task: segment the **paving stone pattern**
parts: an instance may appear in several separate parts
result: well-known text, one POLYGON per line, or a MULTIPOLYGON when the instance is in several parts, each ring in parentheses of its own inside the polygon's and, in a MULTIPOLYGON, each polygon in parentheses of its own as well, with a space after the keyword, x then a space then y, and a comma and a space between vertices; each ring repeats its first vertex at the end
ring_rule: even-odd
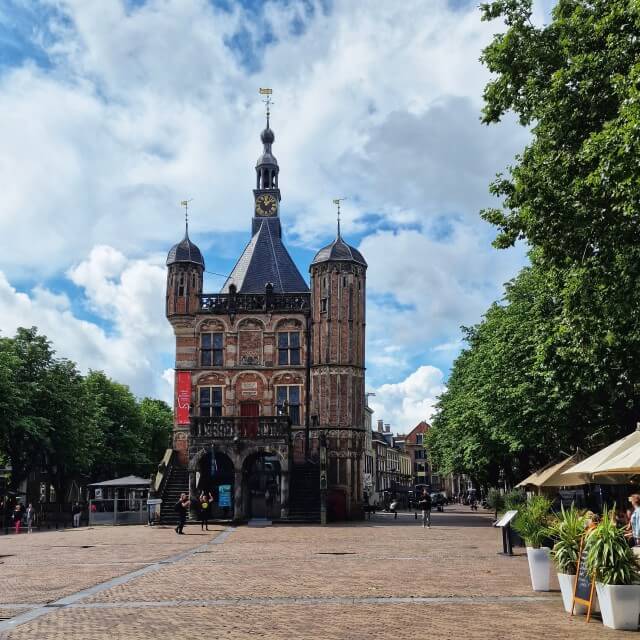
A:
MULTIPOLYGON (((226 638, 299 639, 420 638, 519 639, 621 638, 629 635, 606 630, 598 621, 586 625, 584 618, 571 618, 563 611, 559 593, 542 594, 531 591, 525 555, 508 558, 496 554, 500 547, 500 533, 491 527, 489 515, 451 507, 443 514, 433 514, 434 527, 425 530, 407 513, 395 521, 383 514, 370 522, 326 527, 282 525, 265 528, 238 527, 217 544, 201 545, 211 539, 197 535, 176 536, 171 530, 136 527, 105 528, 62 534, 40 534, 14 544, 14 577, 6 578, 4 566, 0 566, 0 612, 6 607, 16 615, 26 610, 10 610, 10 603, 48 602, 105 579, 103 572, 120 575, 188 549, 199 549, 187 558, 98 593, 21 625, 0 637, 15 639, 77 640, 205 637, 226 638), (69 566, 70 585, 61 585, 59 570, 69 566), (94 546, 91 556, 82 555, 90 540, 94 546), (68 546, 64 535, 79 542, 68 546), (40 570, 37 576, 29 571, 35 564, 40 570), (12 600, 6 599, 10 583, 12 600)), ((189 534, 200 534, 199 528, 189 527, 189 534)))

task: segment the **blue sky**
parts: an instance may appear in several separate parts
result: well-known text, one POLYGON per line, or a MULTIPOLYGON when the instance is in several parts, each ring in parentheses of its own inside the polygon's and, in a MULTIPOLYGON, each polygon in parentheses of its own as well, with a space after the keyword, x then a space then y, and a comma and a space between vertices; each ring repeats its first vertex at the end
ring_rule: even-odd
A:
MULTIPOLYGON (((0 263, 0 331, 10 335, 18 325, 36 325, 53 340, 60 354, 76 360, 83 369, 101 368, 140 394, 171 398, 172 334, 163 314, 166 252, 183 234, 181 199, 192 196, 191 235, 205 253, 208 271, 227 274, 249 238, 255 161, 260 152, 259 132, 265 124, 258 86, 274 87, 274 152, 280 162, 281 213, 286 243, 304 276, 315 251, 335 235, 334 197, 345 196, 342 232, 368 259, 367 384, 377 416, 402 431, 430 415, 460 345, 460 326, 474 323, 526 260, 522 247, 500 253, 489 246, 495 232, 479 219, 478 210, 492 203, 487 187, 494 174, 504 170, 529 137, 510 117, 492 128, 480 125, 481 93, 488 76, 477 59, 499 25, 482 23, 474 3, 457 0, 407 0, 402 3, 303 1, 110 0, 103 2, 6 0, 0 7, 0 166, 6 186, 0 216, 0 231, 7 242, 0 263)), ((223 278, 207 275, 207 289, 217 291, 223 278)), ((543 20, 548 2, 536 5, 536 18, 543 20)))

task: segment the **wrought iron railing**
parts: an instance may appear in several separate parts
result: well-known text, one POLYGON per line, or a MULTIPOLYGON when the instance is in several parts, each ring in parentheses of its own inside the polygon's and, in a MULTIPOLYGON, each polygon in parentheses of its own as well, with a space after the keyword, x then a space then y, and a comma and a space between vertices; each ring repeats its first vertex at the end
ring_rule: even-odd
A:
POLYGON ((282 294, 271 293, 259 294, 200 294, 200 311, 216 314, 221 314, 263 311, 273 311, 304 312, 310 310, 310 293, 304 293, 296 294, 292 293, 282 294))
POLYGON ((291 431, 289 416, 279 416, 235 417, 192 417, 190 428, 192 438, 199 439, 228 441, 241 440, 288 440, 291 431))

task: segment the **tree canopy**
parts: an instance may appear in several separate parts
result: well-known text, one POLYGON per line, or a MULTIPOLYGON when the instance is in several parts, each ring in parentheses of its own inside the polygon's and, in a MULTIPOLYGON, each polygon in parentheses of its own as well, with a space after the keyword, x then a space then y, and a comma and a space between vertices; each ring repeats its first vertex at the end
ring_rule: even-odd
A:
POLYGON ((146 475, 161 458, 168 441, 173 421, 171 408, 164 401, 147 398, 138 400, 127 387, 110 379, 103 372, 93 371, 82 377, 73 361, 57 358, 50 342, 33 327, 18 329, 13 338, 0 338, 0 454, 12 467, 11 481, 14 488, 33 470, 42 470, 48 473, 59 496, 64 496, 71 481, 89 481, 106 479, 110 476, 131 474, 146 475))
POLYGON ((484 91, 483 121, 491 125, 510 110, 532 131, 532 139, 505 174, 499 175, 490 187, 503 206, 482 211, 483 217, 498 228, 495 246, 504 249, 523 239, 531 248, 531 265, 508 285, 504 301, 491 307, 479 325, 466 330, 467 347, 454 364, 447 392, 442 396, 430 441, 434 456, 445 471, 467 471, 483 482, 494 482, 500 470, 507 477, 518 477, 577 444, 589 450, 633 429, 640 418, 640 25, 640 3, 634 0, 558 0, 548 25, 536 26, 532 21, 532 0, 499 0, 482 5, 483 20, 503 20, 507 30, 495 36, 481 57, 494 76, 484 91))

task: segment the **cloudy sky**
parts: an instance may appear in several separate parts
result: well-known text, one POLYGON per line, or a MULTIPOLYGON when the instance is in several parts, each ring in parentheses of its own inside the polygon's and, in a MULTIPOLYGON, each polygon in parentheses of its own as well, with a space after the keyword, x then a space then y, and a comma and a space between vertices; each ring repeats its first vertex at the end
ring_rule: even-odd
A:
MULTIPOLYGON (((480 125, 481 93, 489 75, 478 61, 481 50, 501 25, 481 23, 476 1, 456 0, 297 0, 40 0, 0 1, 0 237, 0 331, 10 336, 18 325, 35 325, 52 340, 59 354, 77 361, 82 369, 102 369, 138 394, 171 399, 172 333, 163 315, 166 251, 184 233, 180 199, 193 198, 190 234, 204 252, 208 271, 205 290, 217 291, 249 237, 255 165, 265 118, 257 90, 261 85, 274 88, 273 125, 283 198, 281 210, 286 242, 304 276, 315 251, 335 235, 334 197, 344 196, 343 233, 368 259, 367 385, 376 414, 400 432, 429 417, 459 348, 460 326, 475 323, 525 261, 524 248, 499 252, 490 246, 494 231, 479 219, 478 211, 492 202, 487 188, 492 176, 506 167, 529 138, 511 117, 492 127, 480 125)), ((537 21, 544 21, 552 0, 537 0, 537 21)))

